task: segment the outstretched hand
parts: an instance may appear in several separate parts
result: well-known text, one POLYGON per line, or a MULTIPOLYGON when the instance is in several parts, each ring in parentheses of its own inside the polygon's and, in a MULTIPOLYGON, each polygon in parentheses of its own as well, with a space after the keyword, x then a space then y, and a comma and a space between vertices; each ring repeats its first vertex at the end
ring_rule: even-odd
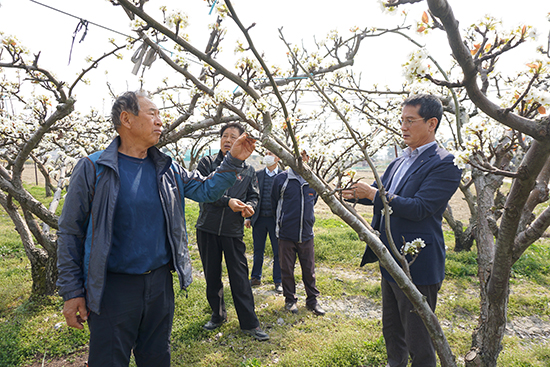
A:
POLYGON ((342 191, 342 197, 345 199, 362 199, 366 198, 374 201, 375 194, 376 196, 377 189, 364 182, 357 182, 349 189, 342 191))
POLYGON ((230 152, 233 157, 243 161, 247 159, 252 153, 255 149, 255 144, 256 140, 249 137, 248 133, 245 132, 234 142, 231 148, 230 152))

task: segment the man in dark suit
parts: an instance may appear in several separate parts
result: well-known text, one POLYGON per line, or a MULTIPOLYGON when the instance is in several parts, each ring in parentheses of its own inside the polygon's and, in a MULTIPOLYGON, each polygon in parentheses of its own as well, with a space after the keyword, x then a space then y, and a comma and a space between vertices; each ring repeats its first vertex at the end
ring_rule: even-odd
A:
MULTIPOLYGON (((461 170, 454 165, 454 157, 447 151, 437 146, 435 134, 442 117, 443 109, 441 103, 436 97, 429 95, 415 95, 406 99, 402 104, 401 128, 404 141, 408 147, 400 157, 391 162, 381 179, 386 191, 386 197, 391 209, 391 229, 393 240, 398 249, 418 238, 422 239, 425 244, 410 267, 413 282, 421 293, 425 296, 430 307, 435 311, 438 292, 444 279, 445 267, 445 245, 442 230, 442 216, 450 199, 458 187, 461 177, 461 170)), ((423 367, 436 366, 436 359, 434 347, 426 328, 411 303, 386 270, 381 266, 382 279, 381 284, 383 303, 383 333, 385 340, 388 358, 388 367, 406 367, 410 355, 413 367, 423 367)), ((359 203, 373 206, 373 218, 372 227, 380 233, 380 238, 387 247, 388 242, 383 215, 383 205, 376 183, 372 185, 359 182, 350 190, 344 191, 343 196, 347 199, 359 198, 359 203)), ((367 256, 366 250, 363 263, 367 256)), ((409 262, 413 259, 408 255, 409 262)))
POLYGON ((257 208, 253 216, 245 220, 245 227, 249 228, 253 227, 253 240, 254 256, 250 282, 251 286, 257 286, 261 285, 263 261, 267 235, 269 236, 273 252, 273 280, 276 292, 283 293, 279 257, 278 241, 275 231, 276 227, 275 218, 275 211, 272 207, 271 202, 271 192, 274 178, 280 171, 278 167, 278 163, 280 159, 268 150, 263 158, 262 162, 266 167, 260 170, 256 171, 260 192, 257 208))

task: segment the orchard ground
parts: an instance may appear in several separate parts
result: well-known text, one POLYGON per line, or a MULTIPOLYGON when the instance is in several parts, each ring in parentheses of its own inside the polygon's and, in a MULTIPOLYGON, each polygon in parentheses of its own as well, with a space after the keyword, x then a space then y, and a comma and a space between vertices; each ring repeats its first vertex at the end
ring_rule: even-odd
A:
MULTIPOLYGON (((362 283, 373 289, 379 286, 380 275, 376 264, 371 264, 364 267, 340 265, 330 262, 326 263, 321 261, 317 263, 316 271, 321 293, 320 303, 327 312, 325 319, 333 318, 335 324, 342 319, 359 319, 377 321, 381 320, 381 307, 379 298, 364 294, 348 294, 344 291, 338 296, 323 295, 323 285, 331 283, 362 283)), ((505 335, 529 344, 546 344, 550 335, 550 323, 547 316, 533 314, 510 318, 505 335)), ((459 331, 465 333, 471 333, 477 325, 477 313, 466 306, 460 306, 460 312, 450 315, 446 313, 438 315, 444 331, 459 331)), ((453 304, 460 296, 478 302, 478 291, 476 287, 464 287, 460 284, 450 280, 444 282, 438 302, 438 310, 446 310, 445 304, 453 304)), ((27 365, 31 367, 48 366, 56 367, 67 366, 84 366, 87 359, 87 346, 67 356, 51 358, 47 355, 37 355, 34 363, 27 365)), ((261 315, 262 309, 274 306, 282 310, 284 303, 283 297, 274 292, 273 284, 268 281, 253 289, 256 302, 256 310, 261 315)), ((454 216, 466 223, 469 217, 468 208, 463 199, 461 193, 457 192, 451 200, 454 216)), ((296 321, 282 311, 272 324, 262 324, 268 332, 284 326, 293 327, 296 321)), ((302 319, 312 317, 304 308, 305 293, 301 280, 299 263, 296 270, 300 312, 298 316, 302 319)), ((317 219, 331 219, 336 218, 321 199, 315 207, 317 219)), ((202 283, 203 276, 200 262, 194 261, 194 278, 202 283)), ((221 332, 213 334, 205 343, 216 343, 228 332, 222 328, 221 332)), ((525 292, 523 281, 511 284, 511 294, 525 292)), ((252 264, 252 246, 250 233, 245 238, 248 246, 247 253, 250 268, 252 264)), ((370 218, 371 208, 359 205, 355 209, 370 218)), ((27 170, 25 179, 34 185, 35 179, 33 170, 27 170)), ((272 257, 266 256, 264 270, 268 275, 272 262, 272 257)), ((192 258, 198 259, 198 252, 196 246, 191 243, 192 258)), ((234 310, 230 310, 230 318, 236 319, 234 310)), ((270 364, 277 364, 277 357, 273 357, 270 364)), ((457 355, 458 363, 462 365, 462 356, 457 355)), ((224 283, 228 291, 228 279, 224 278, 224 283)), ((194 242, 194 235, 189 235, 190 242, 194 242)), ((194 225, 189 221, 189 228, 194 225)), ((444 224, 445 229, 449 230, 448 226, 444 224)), ((372 180, 368 176, 365 180, 372 180)), ((39 184, 43 183, 39 177, 39 184)), ((540 288, 534 292, 541 292, 540 288)))

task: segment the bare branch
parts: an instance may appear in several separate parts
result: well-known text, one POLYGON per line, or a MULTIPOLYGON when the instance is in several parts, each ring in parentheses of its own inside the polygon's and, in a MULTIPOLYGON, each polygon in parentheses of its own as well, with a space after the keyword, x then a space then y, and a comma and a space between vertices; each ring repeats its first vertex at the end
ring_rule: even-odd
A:
POLYGON ((129 0, 118 0, 123 7, 141 18, 151 27, 162 33, 192 54, 196 56, 196 57, 212 66, 218 72, 232 81, 248 93, 252 98, 256 100, 260 98, 259 94, 253 88, 246 84, 243 80, 233 73, 231 72, 213 58, 197 49, 182 38, 177 36, 175 33, 155 20, 141 9, 137 7, 129 0))

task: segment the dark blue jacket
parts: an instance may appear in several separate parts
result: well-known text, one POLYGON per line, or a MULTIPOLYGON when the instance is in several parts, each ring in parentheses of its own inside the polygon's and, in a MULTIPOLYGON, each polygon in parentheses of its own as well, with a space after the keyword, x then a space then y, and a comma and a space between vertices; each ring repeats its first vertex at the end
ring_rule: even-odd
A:
MULTIPOLYGON (((445 272, 445 246, 442 228, 442 216, 450 199, 458 187, 461 179, 461 170, 454 165, 454 158, 450 153, 434 144, 421 154, 405 174, 393 194, 387 193, 388 202, 392 210, 391 219, 391 230, 393 239, 398 250, 404 245, 403 241, 410 242, 417 238, 422 238, 426 244, 410 268, 413 283, 417 285, 427 285, 436 284, 444 280, 445 272)), ((388 247, 388 240, 382 213, 383 207, 382 200, 377 192, 374 202, 364 198, 358 202, 369 205, 374 205, 372 227, 380 232, 380 239, 388 247)), ((384 187, 388 188, 395 172, 404 158, 400 157, 391 162, 381 178, 384 187)), ((388 280, 394 281, 387 271, 381 266, 382 275, 388 280)))
POLYGON ((274 177, 272 192, 272 207, 276 213, 276 232, 277 238, 284 240, 301 243, 314 238, 313 227, 315 221, 314 212, 314 206, 317 202, 318 196, 314 189, 310 188, 308 182, 290 168, 274 177))
MULTIPOLYGON (((77 297, 85 296, 88 308, 99 315, 101 299, 103 294, 108 256, 110 251, 114 210, 120 186, 118 167, 118 148, 121 140, 117 137, 107 149, 80 160, 74 169, 62 212, 59 221, 58 242, 58 278, 59 294, 66 300, 77 297)), ((148 152, 156 166, 159 193, 165 216, 168 239, 172 253, 172 266, 177 272, 181 288, 187 288, 192 280, 192 271, 189 257, 187 235, 185 224, 185 197, 198 201, 216 201, 236 180, 236 176, 242 169, 242 162, 229 155, 214 174, 205 178, 196 171, 190 172, 180 166, 153 146, 148 152)))

